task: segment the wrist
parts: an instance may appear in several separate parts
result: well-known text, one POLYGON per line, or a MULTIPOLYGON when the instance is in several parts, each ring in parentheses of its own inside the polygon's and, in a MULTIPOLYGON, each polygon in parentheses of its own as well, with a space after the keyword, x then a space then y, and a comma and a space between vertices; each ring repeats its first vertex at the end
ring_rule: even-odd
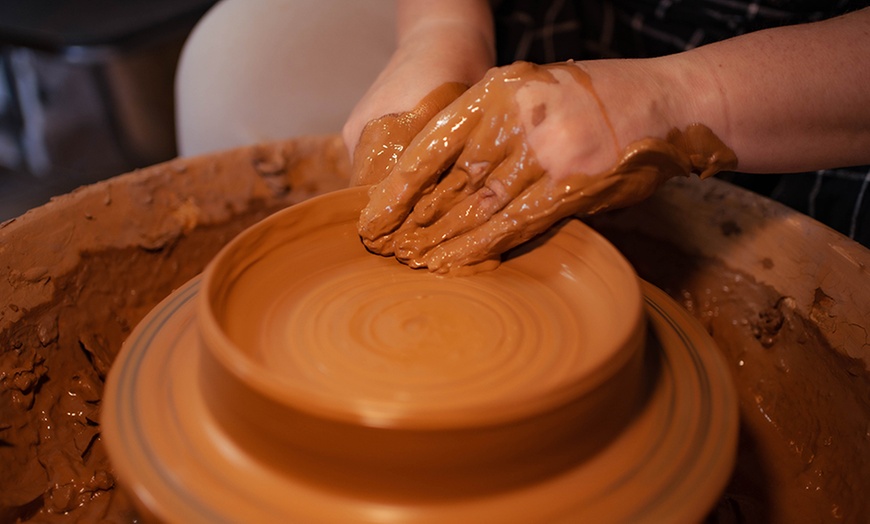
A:
POLYGON ((666 71, 655 61, 648 59, 610 59, 581 62, 576 64, 588 77, 588 91, 596 100, 602 117, 605 122, 615 147, 614 154, 619 155, 629 144, 648 138, 665 138, 673 128, 687 125, 689 117, 680 102, 680 95, 675 89, 666 71))
POLYGON ((610 120, 619 151, 638 141, 651 138, 669 140, 673 132, 685 133, 700 126, 708 130, 718 143, 728 145, 731 140, 726 100, 715 68, 701 56, 683 53, 660 58, 647 59, 611 60, 584 63, 583 67, 588 71, 595 91, 601 100, 604 114, 610 115, 610 120))
POLYGON ((473 25, 460 20, 444 19, 436 19, 429 21, 421 22, 402 36, 394 56, 396 62, 414 62, 421 65, 437 78, 439 84, 446 81, 457 82, 472 85, 481 79, 486 71, 494 66, 495 60, 494 42, 482 31, 473 25))
POLYGON ((638 59, 634 60, 608 60, 576 64, 587 78, 582 82, 597 105, 601 116, 579 114, 580 124, 592 130, 598 142, 593 151, 579 156, 592 168, 610 166, 640 151, 636 147, 648 148, 655 144, 670 144, 675 147, 673 166, 684 166, 674 171, 662 172, 665 177, 692 172, 704 176, 710 176, 723 169, 736 168, 736 156, 719 135, 727 133, 726 113, 715 79, 691 62, 680 64, 657 59, 638 59), (597 120, 601 121, 597 129, 587 127, 597 120))
POLYGON ((703 53, 696 50, 649 60, 663 88, 663 93, 674 127, 682 130, 693 124, 701 124, 707 127, 725 143, 729 144, 733 142, 732 129, 727 101, 717 65, 709 60, 703 53))
POLYGON ((446 21, 434 21, 418 24, 403 33, 399 45, 387 65, 355 107, 343 129, 343 136, 352 156, 361 131, 368 122, 388 114, 396 114, 411 111, 432 91, 447 83, 471 85, 477 82, 491 65, 492 56, 483 40, 462 24, 446 21))
POLYGON ((664 138, 673 128, 682 129, 692 124, 700 123, 705 125, 724 138, 728 133, 727 113, 720 83, 714 67, 704 61, 703 57, 682 53, 677 55, 648 59, 619 59, 584 62, 577 64, 590 74, 592 86, 607 113, 620 118, 612 118, 614 130, 622 146, 642 138, 664 138))

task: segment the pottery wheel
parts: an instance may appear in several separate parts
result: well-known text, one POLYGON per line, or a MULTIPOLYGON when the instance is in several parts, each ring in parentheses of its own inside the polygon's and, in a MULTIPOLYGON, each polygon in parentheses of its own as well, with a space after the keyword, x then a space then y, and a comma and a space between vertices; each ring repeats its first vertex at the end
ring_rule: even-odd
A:
MULTIPOLYGON (((600 270, 614 255, 599 236, 575 220, 546 240, 545 248, 519 250, 495 272, 449 279, 399 266, 394 260, 370 255, 361 246, 352 226, 364 194, 345 191, 327 219, 304 205, 297 206, 292 224, 281 228, 324 228, 333 243, 283 241, 259 254, 274 231, 265 228, 248 235, 249 245, 235 243, 199 278, 196 278, 164 301, 135 329, 118 358, 105 388, 102 430, 121 481, 133 494, 141 510, 173 522, 298 521, 299 522, 699 521, 721 493, 735 460, 737 406, 727 370, 706 332, 664 293, 643 282, 643 303, 634 311, 622 298, 638 281, 614 279, 600 270), (222 367, 266 401, 265 404, 239 402, 254 426, 269 417, 268 402, 288 404, 301 413, 299 421, 322 418, 343 427, 401 428, 403 431, 439 431, 447 425, 465 432, 533 418, 617 381, 630 361, 638 360, 639 379, 624 385, 625 395, 638 398, 629 416, 593 446, 583 442, 592 452, 566 459, 554 470, 500 489, 445 491, 440 497, 392 497, 311 477, 305 472, 317 458, 274 458, 257 445, 260 433, 273 431, 267 420, 253 430, 228 423, 220 395, 237 395, 228 381, 217 380, 210 369, 222 367), (607 328, 622 318, 628 327, 607 328)), ((592 434, 595 426, 606 426, 607 408, 579 411, 592 434)), ((293 442, 310 428, 308 423, 279 424, 275 430, 293 442)), ((387 461, 403 450, 374 451, 387 461)), ((548 447, 537 449, 531 460, 545 460, 548 447)), ((449 463, 452 457, 424 457, 421 460, 449 463)), ((380 459, 363 467, 376 468, 380 459)))

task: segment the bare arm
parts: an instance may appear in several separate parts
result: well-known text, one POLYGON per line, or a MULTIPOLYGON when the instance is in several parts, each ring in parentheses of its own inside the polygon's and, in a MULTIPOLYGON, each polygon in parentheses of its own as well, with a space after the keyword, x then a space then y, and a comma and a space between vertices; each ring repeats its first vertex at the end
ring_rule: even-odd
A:
POLYGON ((816 23, 785 27, 757 32, 654 61, 672 85, 681 86, 677 91, 690 103, 673 102, 681 120, 706 123, 734 150, 739 160, 738 170, 745 172, 794 172, 870 163, 870 7, 847 15, 816 23))

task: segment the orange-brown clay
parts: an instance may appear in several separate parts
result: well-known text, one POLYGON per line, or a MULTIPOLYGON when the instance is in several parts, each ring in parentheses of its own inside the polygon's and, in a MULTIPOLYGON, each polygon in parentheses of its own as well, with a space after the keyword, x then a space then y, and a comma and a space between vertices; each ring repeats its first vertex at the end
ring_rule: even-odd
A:
POLYGON ((353 154, 352 178, 351 183, 355 185, 367 185, 377 183, 389 173, 406 147, 432 117, 444 108, 469 87, 457 82, 443 84, 431 92, 412 111, 386 115, 366 123, 353 154))
POLYGON ((500 522, 648 516, 690 521, 701 518, 717 498, 730 473, 736 446, 736 403, 730 380, 707 335, 662 294, 646 284, 642 295, 632 269, 610 245, 576 220, 511 256, 496 270, 464 278, 446 278, 405 268, 388 259, 370 256, 356 237, 355 216, 366 200, 364 187, 309 201, 265 220, 231 242, 202 276, 168 299, 133 334, 108 380, 104 421, 107 444, 122 478, 129 483, 145 511, 168 521, 205 521, 216 515, 270 521, 366 522, 389 514, 405 522, 484 521, 500 522))
MULTIPOLYGON (((346 149, 338 136, 300 139, 166 163, 79 190, 0 227, 0 264, 7 272, 0 285, 0 419, 8 424, 0 425, 0 520, 48 523, 135 521, 105 450, 87 410, 106 411, 101 403, 103 376, 132 327, 163 298, 201 270, 221 245, 271 210, 347 184, 346 149), (81 394, 78 383, 93 383, 95 395, 81 394), (104 474, 111 486, 99 487, 104 474)), ((865 522, 870 511, 866 497, 870 468, 866 450, 866 422, 869 417, 866 334, 870 251, 790 209, 717 180, 672 180, 644 203, 619 212, 598 215, 592 225, 617 244, 644 277, 667 291, 706 326, 728 360, 740 394, 742 433, 736 473, 710 522, 865 522)), ((370 517, 397 518, 399 510, 369 504, 370 517)), ((207 416, 188 420, 191 431, 212 426, 207 416)), ((196 454, 179 444, 179 470, 196 454)), ((181 374, 176 393, 187 394, 192 375, 181 374)), ((251 478, 251 490, 263 490, 280 499, 289 495, 272 491, 251 478)), ((198 391, 180 405, 197 404, 198 391)), ((157 401, 158 389, 142 392, 157 401)), ((180 341, 196 347, 195 336, 180 341)), ((178 355, 195 356, 194 352, 178 350, 178 355)))

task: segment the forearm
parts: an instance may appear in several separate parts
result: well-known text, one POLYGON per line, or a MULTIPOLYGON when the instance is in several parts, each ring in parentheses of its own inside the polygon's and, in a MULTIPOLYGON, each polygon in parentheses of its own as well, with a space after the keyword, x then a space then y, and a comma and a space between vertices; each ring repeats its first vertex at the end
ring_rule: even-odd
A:
POLYGON ((675 102, 677 117, 682 123, 699 122, 708 126, 738 155, 738 170, 745 172, 794 172, 870 163, 870 12, 870 7, 845 16, 817 23, 786 27, 753 33, 676 55, 655 60, 662 70, 670 71, 678 96, 675 102))
POLYGON ((427 62, 432 70, 440 72, 448 70, 455 76, 452 80, 470 85, 478 81, 484 72, 495 64, 495 42, 494 31, 489 3, 485 0, 399 0, 397 16, 398 57, 407 56, 427 62))
POLYGON ((343 137, 352 156, 361 133, 367 123, 388 114, 398 114, 412 111, 426 96, 447 83, 475 84, 494 63, 494 36, 488 3, 484 0, 397 0, 397 47, 388 64, 353 110, 343 129, 343 137))

